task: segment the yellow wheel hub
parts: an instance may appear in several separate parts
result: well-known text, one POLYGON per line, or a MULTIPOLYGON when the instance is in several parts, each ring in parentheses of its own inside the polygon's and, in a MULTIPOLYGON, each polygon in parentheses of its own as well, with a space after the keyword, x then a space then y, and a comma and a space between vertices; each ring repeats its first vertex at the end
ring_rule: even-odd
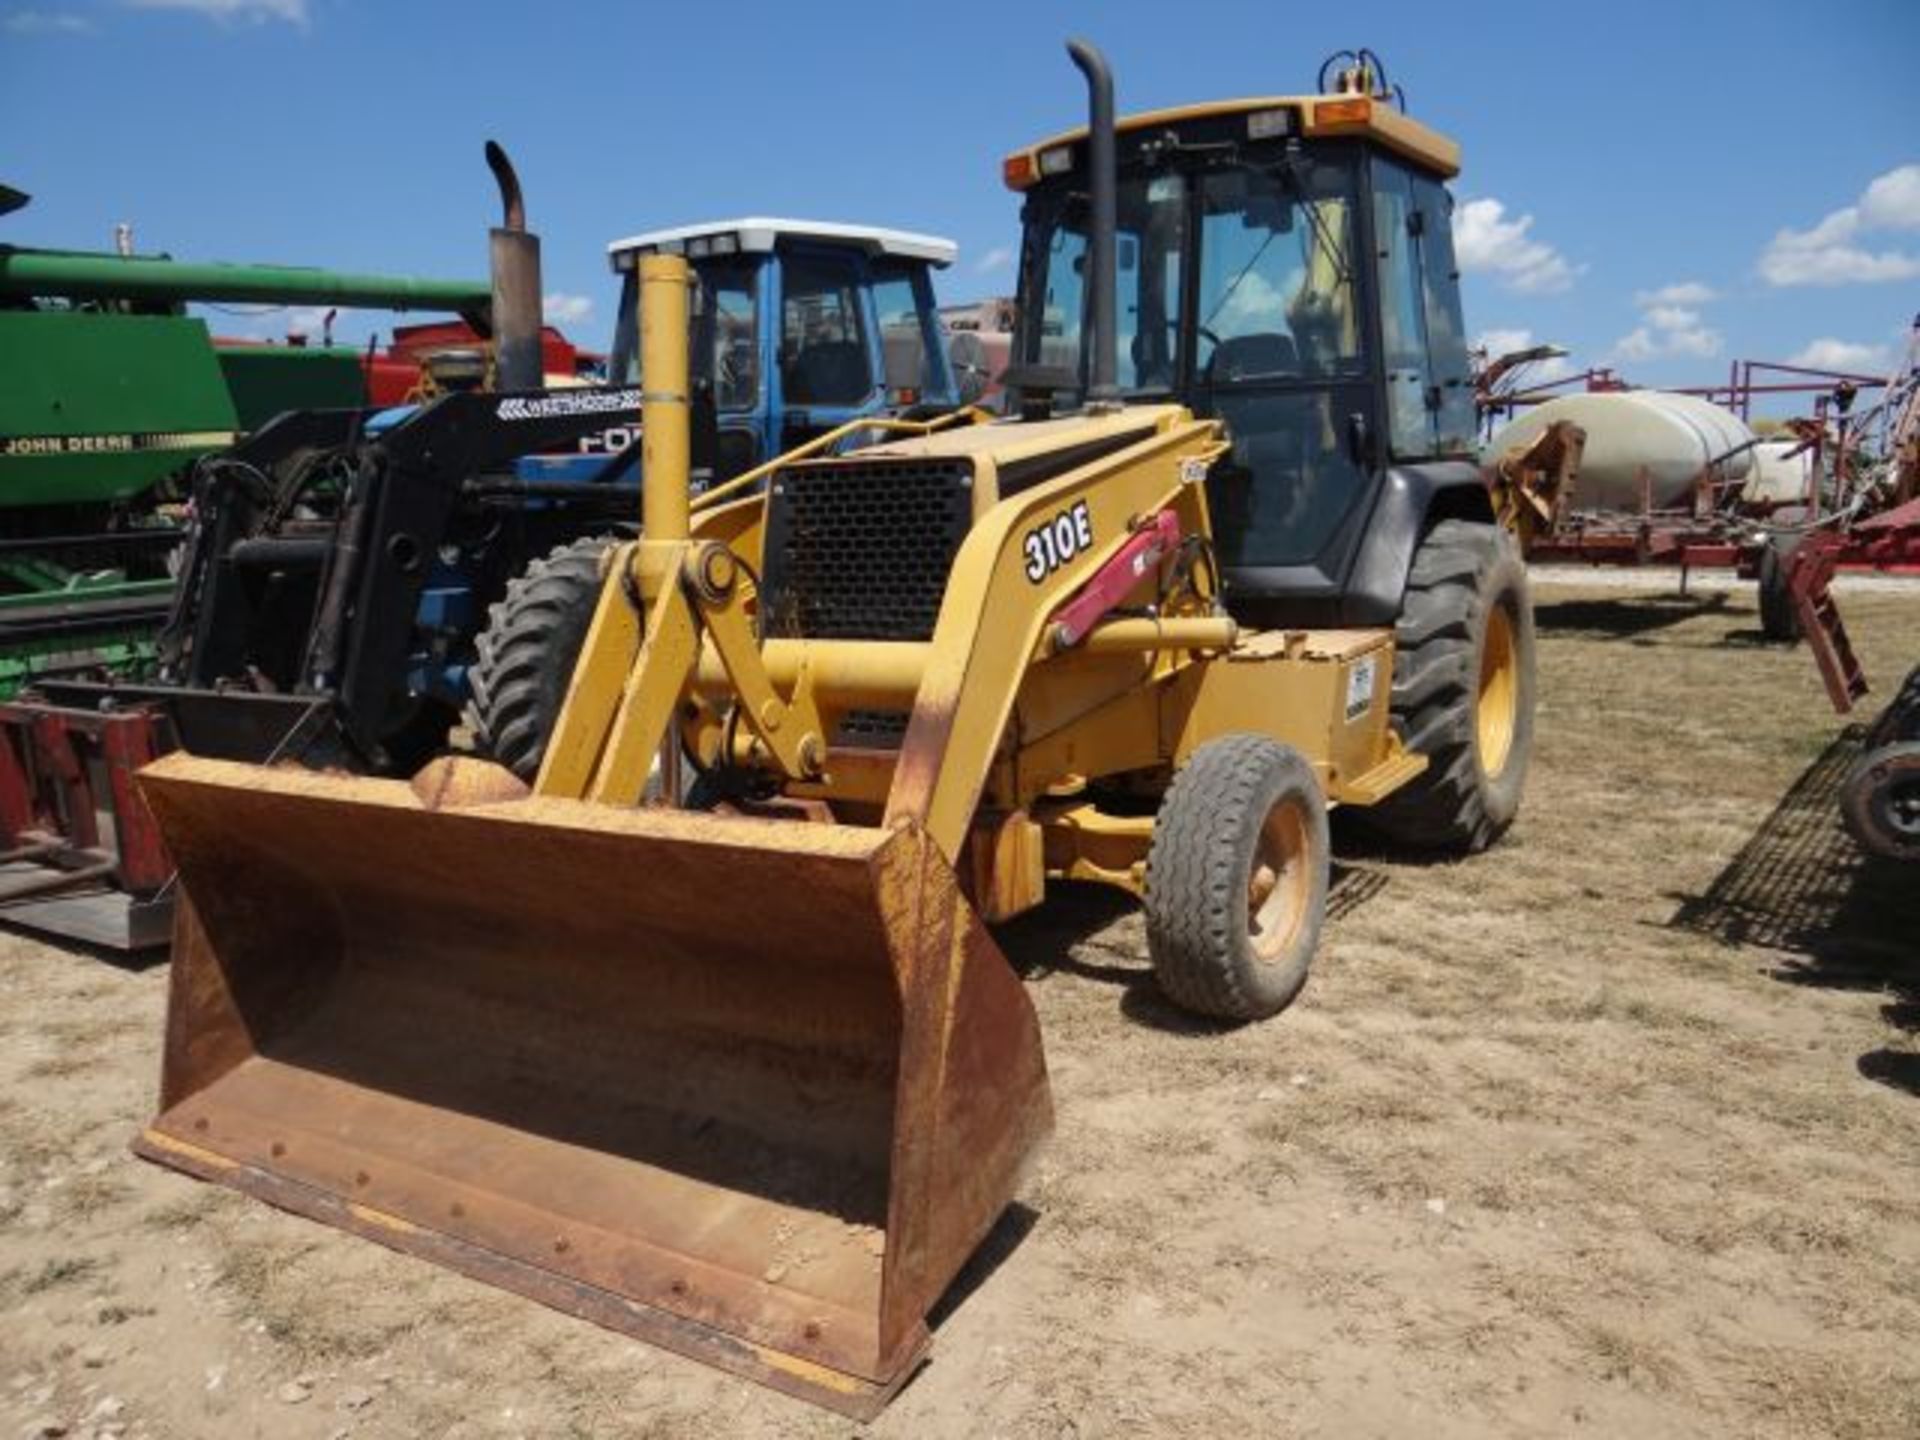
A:
POLYGON ((1489 615, 1482 650, 1475 712, 1477 749, 1483 773, 1492 779, 1504 771, 1512 752, 1519 702, 1518 656, 1512 618, 1504 607, 1496 605, 1489 615))
POLYGON ((1248 886, 1249 928, 1254 955, 1264 963, 1281 962, 1289 954, 1306 916, 1313 882, 1308 862, 1310 848, 1308 820, 1297 801, 1284 800, 1270 811, 1261 829, 1248 886))

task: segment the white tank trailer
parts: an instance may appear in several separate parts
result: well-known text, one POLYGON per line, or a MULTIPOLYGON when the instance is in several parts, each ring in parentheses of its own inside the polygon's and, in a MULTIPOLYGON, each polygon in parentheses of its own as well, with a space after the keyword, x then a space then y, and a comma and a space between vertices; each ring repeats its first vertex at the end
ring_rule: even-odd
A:
POLYGON ((1813 491, 1815 449, 1796 438, 1763 440, 1753 451, 1754 464, 1742 489, 1742 500, 1746 505, 1770 509, 1800 507, 1809 504, 1813 491))
POLYGON ((1586 432, 1585 448, 1573 494, 1572 510, 1584 512, 1672 508, 1689 506, 1699 476, 1710 464, 1717 468, 1716 480, 1745 481, 1754 468, 1753 432, 1734 414, 1697 396, 1646 390, 1570 394, 1531 408, 1494 434, 1485 453, 1489 460, 1515 447, 1524 447, 1556 421, 1570 420, 1586 432))

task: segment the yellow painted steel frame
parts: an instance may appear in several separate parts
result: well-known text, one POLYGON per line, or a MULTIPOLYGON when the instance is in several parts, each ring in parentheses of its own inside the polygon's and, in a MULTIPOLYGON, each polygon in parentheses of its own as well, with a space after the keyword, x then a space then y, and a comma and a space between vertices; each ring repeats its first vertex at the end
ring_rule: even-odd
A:
MULTIPOLYGON (((1145 438, 996 504, 975 523, 955 558, 884 811, 883 823, 916 820, 949 859, 957 861, 1020 691, 1045 651, 1047 622, 1126 542, 1136 525, 1163 510, 1174 511, 1183 534, 1205 537, 1211 532, 1202 480, 1220 445, 1218 422, 1197 420, 1180 407, 1143 407, 1139 417, 1152 425, 1145 438), (1037 580, 1029 577, 1026 537, 1084 506, 1092 543, 1037 580)), ((1109 682, 1122 688, 1135 685, 1140 663, 1122 656, 1109 682)))
POLYGON ((759 656, 750 618, 755 594, 736 560, 741 551, 759 552, 765 501, 742 493, 785 465, 819 454, 862 435, 924 436, 989 418, 972 406, 924 421, 871 416, 847 422, 692 499, 685 346, 688 269, 680 256, 647 256, 640 263, 643 364, 643 539, 617 548, 607 566, 605 583, 534 789, 540 794, 621 803, 637 801, 701 655, 702 632, 712 640, 724 674, 741 700, 752 732, 790 778, 817 776, 824 757, 823 726, 811 702, 807 661, 801 659, 786 697, 778 694, 759 656), (703 537, 693 541, 696 514, 703 537))
POLYGON ((1127 602, 1153 611, 1097 625, 1079 645, 1058 651, 1049 621, 1158 512, 1172 511, 1183 535, 1205 542, 1211 534, 1203 477, 1223 447, 1219 425, 1171 404, 1126 411, 1125 444, 1012 496, 998 499, 996 454, 1025 453, 1037 440, 1069 452, 1091 434, 1114 435, 1113 416, 927 435, 869 452, 895 458, 970 458, 976 467, 977 515, 955 557, 931 640, 920 642, 756 638, 751 573, 760 556, 765 497, 710 508, 696 527, 687 510, 650 488, 685 476, 674 360, 648 353, 649 403, 667 411, 659 457, 649 448, 646 536, 616 553, 537 784, 538 793, 636 804, 662 745, 686 741, 703 764, 719 760, 771 773, 788 795, 847 806, 887 827, 915 825, 965 874, 990 919, 1037 902, 1048 873, 1140 887, 1148 824, 1104 815, 1074 797, 1091 779, 1130 776, 1150 795, 1197 745, 1232 730, 1274 735, 1312 762, 1331 802, 1372 803, 1419 772, 1425 761, 1402 752, 1387 723, 1393 644, 1388 630, 1241 634, 1218 610, 1211 567, 1192 566, 1175 595, 1161 594, 1173 567, 1164 562, 1141 576, 1127 602), (909 711, 898 755, 827 747, 838 719, 858 707, 909 711), (1029 541, 1063 522, 1084 538, 1037 565, 1029 541))

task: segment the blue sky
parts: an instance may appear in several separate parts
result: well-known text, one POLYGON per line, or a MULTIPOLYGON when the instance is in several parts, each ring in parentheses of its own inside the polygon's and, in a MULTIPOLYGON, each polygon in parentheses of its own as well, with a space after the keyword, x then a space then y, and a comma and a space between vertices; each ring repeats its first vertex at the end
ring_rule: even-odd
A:
MULTIPOLYGON (((997 180, 1001 152, 1079 118, 1082 91, 1059 46, 1069 32, 1096 38, 1116 64, 1122 110, 1219 96, 1304 90, 1327 51, 1364 44, 1382 54, 1417 114, 1464 144, 1459 213, 1469 329, 1566 343, 1578 364, 1613 363, 1644 384, 1719 380, 1732 357, 1841 360, 1878 371, 1899 354, 1920 300, 1920 0, 1677 0, 1567 5, 1105 3, 650 5, 377 3, 372 0, 0 0, 0 178, 35 195, 32 209, 0 220, 0 242, 108 247, 115 221, 132 220, 139 247, 199 259, 268 260, 416 273, 480 275, 495 203, 480 144, 497 136, 519 163, 557 311, 583 340, 602 344, 612 324, 604 242, 639 229, 753 211, 866 221, 951 235, 963 251, 942 292, 960 300, 1009 288, 1017 206, 997 180)), ((277 334, 285 317, 221 317, 221 329, 277 334)))

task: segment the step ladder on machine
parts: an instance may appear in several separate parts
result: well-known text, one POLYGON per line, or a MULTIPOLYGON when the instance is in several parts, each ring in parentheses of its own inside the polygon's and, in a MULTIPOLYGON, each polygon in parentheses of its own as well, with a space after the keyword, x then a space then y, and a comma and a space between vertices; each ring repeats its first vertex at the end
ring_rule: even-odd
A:
MULTIPOLYGON (((1810 536, 1785 557, 1785 580, 1799 621, 1837 714, 1847 714, 1869 689, 1829 587, 1849 538, 1846 534, 1824 531, 1810 536)), ((1918 315, 1911 329, 1905 354, 1888 379, 1882 398, 1870 415, 1862 417, 1863 427, 1878 429, 1877 448, 1881 463, 1891 467, 1893 513, 1879 515, 1863 523, 1863 529, 1902 523, 1920 488, 1920 398, 1920 319, 1918 315)))

